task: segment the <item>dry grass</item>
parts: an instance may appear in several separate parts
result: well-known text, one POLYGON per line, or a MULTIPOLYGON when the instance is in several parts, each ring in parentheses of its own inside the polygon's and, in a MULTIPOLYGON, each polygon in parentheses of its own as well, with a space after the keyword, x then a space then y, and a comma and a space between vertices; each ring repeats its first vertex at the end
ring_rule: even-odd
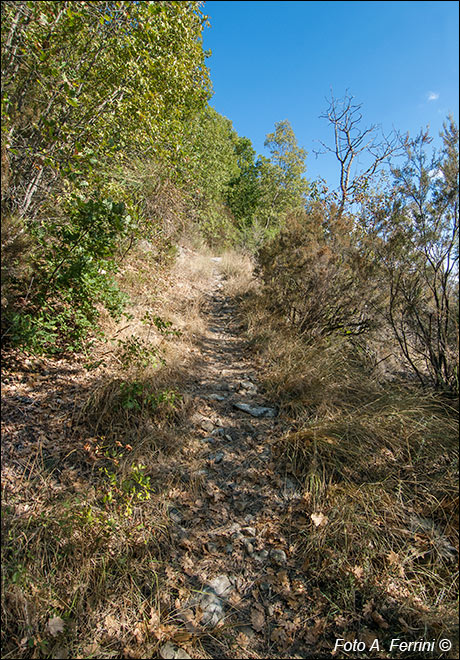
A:
MULTIPOLYGON (((118 323, 109 318, 102 319, 108 341, 95 343, 90 355, 79 357, 90 368, 77 396, 70 434, 61 434, 66 446, 55 446, 50 454, 34 442, 24 458, 4 467, 3 491, 2 658, 86 657, 155 657, 162 643, 183 632, 181 623, 169 619, 174 610, 177 582, 165 572, 179 541, 172 534, 168 511, 177 496, 182 469, 193 471, 193 464, 185 460, 182 450, 189 435, 190 401, 183 386, 193 375, 193 338, 205 328, 202 313, 215 264, 209 256, 183 250, 176 260, 160 265, 147 248, 131 254, 120 278, 121 287, 130 294, 129 316, 118 323), (54 635, 48 624, 57 616, 64 632, 54 635)), ((192 492, 199 482, 192 479, 186 486, 192 492)), ((62 416, 62 425, 65 429, 68 417, 62 416)), ((69 376, 68 390, 75 385, 69 376)), ((63 361, 58 365, 64 370, 68 367, 63 361)))
POLYGON ((249 256, 230 250, 223 253, 220 265, 220 270, 225 279, 224 288, 225 294, 233 298, 238 298, 245 296, 256 288, 257 284, 253 274, 253 265, 249 256))
POLYGON ((155 570, 162 558, 162 549, 167 543, 169 522, 165 511, 154 502, 142 501, 129 514, 115 488, 105 492, 100 479, 94 477, 90 486, 80 477, 58 486, 43 466, 36 465, 32 473, 21 474, 20 493, 10 498, 5 508, 4 532, 8 540, 4 545, 3 604, 3 657, 97 657, 113 657, 113 649, 128 648, 133 639, 133 630, 142 629, 152 609, 158 609, 160 594, 155 570), (48 622, 53 617, 60 617, 65 631, 56 638, 50 633, 48 622), (114 492, 111 503, 102 501, 107 492, 114 492), (35 479, 41 482, 38 488, 35 479))
POLYGON ((309 343, 297 335, 281 320, 270 315, 262 298, 254 296, 244 304, 250 341, 263 359, 265 387, 268 395, 279 404, 284 419, 292 429, 274 444, 275 456, 303 483, 304 491, 299 525, 292 537, 299 560, 303 561, 311 585, 325 601, 325 613, 332 626, 337 624, 337 616, 345 629, 365 634, 377 623, 380 639, 396 637, 407 639, 449 637, 454 643, 457 638, 458 587, 458 408, 454 401, 404 385, 378 379, 373 361, 364 349, 338 339, 309 343))
MULTIPOLYGON (((220 263, 184 248, 175 261, 160 267, 147 251, 134 253, 120 278, 131 297, 130 317, 119 324, 104 320, 109 342, 95 345, 91 357, 82 357, 91 367, 83 386, 73 394, 72 371, 68 380, 69 398, 76 401, 70 433, 46 451, 41 439, 3 471, 3 506, 2 641, 4 658, 111 657, 156 657, 163 642, 188 639, 198 657, 210 657, 208 640, 188 635, 182 624, 173 618, 176 599, 187 602, 186 584, 170 568, 184 553, 172 531, 168 511, 180 490, 181 469, 193 474, 193 459, 184 450, 190 442, 188 420, 192 408, 183 387, 193 375, 195 338, 203 329, 208 286, 215 269, 224 274, 224 290, 243 302, 250 341, 263 359, 266 395, 280 406, 282 420, 291 428, 273 447, 278 460, 304 484, 303 498, 293 512, 292 527, 285 531, 309 581, 318 619, 327 620, 326 635, 339 627, 347 634, 379 629, 379 636, 411 639, 454 636, 457 580, 457 423, 452 406, 433 396, 377 380, 364 351, 339 342, 309 345, 271 315, 256 295, 250 261, 235 254, 223 254, 220 263), (48 624, 57 616, 65 630, 54 636, 48 624), (152 315, 172 324, 166 327, 152 321, 152 315)), ((190 493, 199 486, 198 477, 183 487, 190 493)), ((61 411, 63 429, 68 419, 61 411)))

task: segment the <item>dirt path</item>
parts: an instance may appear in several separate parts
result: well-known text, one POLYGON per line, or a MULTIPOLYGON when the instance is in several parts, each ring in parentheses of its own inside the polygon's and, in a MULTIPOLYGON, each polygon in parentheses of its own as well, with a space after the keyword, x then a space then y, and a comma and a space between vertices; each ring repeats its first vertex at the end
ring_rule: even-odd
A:
MULTIPOLYGON (((82 596, 77 626, 91 616, 90 643, 79 634, 71 644, 87 644, 89 657, 115 657, 118 648, 128 657, 201 658, 258 658, 317 657, 322 629, 314 615, 319 596, 308 591, 300 542, 307 527, 302 489, 293 476, 284 472, 282 457, 271 455, 275 440, 286 431, 273 403, 264 396, 253 357, 245 341, 236 306, 225 294, 219 263, 214 261, 214 273, 203 287, 208 291, 204 313, 206 327, 191 348, 185 341, 177 387, 193 405, 185 410, 185 421, 167 431, 176 443, 172 451, 155 452, 152 460, 142 454, 152 481, 152 497, 133 519, 118 515, 126 535, 111 534, 112 554, 131 567, 117 574, 118 587, 102 582, 96 603, 89 606, 82 596), (137 545, 129 539, 138 522, 146 532, 137 545), (151 619, 145 624, 143 610, 150 611, 151 619)), ((40 558, 50 552, 46 529, 35 521, 67 519, 66 501, 79 513, 81 498, 103 518, 100 467, 108 462, 101 453, 94 455, 95 430, 80 411, 99 389, 119 387, 119 374, 110 366, 95 372, 86 370, 84 362, 33 357, 25 360, 18 352, 3 378, 3 409, 2 470, 5 499, 13 513, 9 523, 28 535, 30 527, 38 563, 31 561, 31 570, 41 571, 40 558)), ((62 576, 74 566, 70 577, 77 584, 86 579, 88 594, 94 597, 90 575, 106 562, 106 546, 94 546, 86 561, 56 566, 55 590, 61 589, 62 576)), ((85 547, 98 532, 93 525, 85 529, 85 547)), ((18 641, 25 625, 43 630, 42 620, 19 625, 18 641)), ((58 544, 68 542, 64 528, 58 527, 58 544)), ((40 607, 50 608, 46 593, 40 607)), ((71 599, 77 587, 70 586, 71 599)))
MULTIPOLYGON (((222 292, 222 277, 216 269, 214 276, 214 291, 209 295, 207 313, 208 327, 198 343, 201 360, 197 381, 189 390, 197 409, 192 418, 195 470, 182 473, 187 495, 181 502, 180 495, 169 511, 180 549, 177 558, 197 596, 179 606, 176 616, 192 631, 196 622, 207 630, 214 630, 208 653, 213 657, 310 657, 295 642, 298 629, 305 631, 305 609, 312 610, 296 555, 295 517, 302 514, 302 491, 293 478, 279 472, 272 458, 271 444, 282 430, 276 409, 263 395, 232 303, 222 292)), ((169 642, 162 649, 162 657, 185 657, 169 642)))

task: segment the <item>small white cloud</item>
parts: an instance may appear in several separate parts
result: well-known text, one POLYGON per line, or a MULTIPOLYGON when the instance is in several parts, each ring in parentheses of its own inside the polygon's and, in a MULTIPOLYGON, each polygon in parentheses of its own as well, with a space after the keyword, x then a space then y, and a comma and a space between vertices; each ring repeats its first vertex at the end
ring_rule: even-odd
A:
POLYGON ((431 91, 428 95, 428 101, 435 101, 439 99, 439 93, 431 91))
POLYGON ((444 176, 443 172, 439 169, 432 169, 428 171, 428 174, 432 180, 436 180, 440 179, 444 180, 445 177, 444 176))

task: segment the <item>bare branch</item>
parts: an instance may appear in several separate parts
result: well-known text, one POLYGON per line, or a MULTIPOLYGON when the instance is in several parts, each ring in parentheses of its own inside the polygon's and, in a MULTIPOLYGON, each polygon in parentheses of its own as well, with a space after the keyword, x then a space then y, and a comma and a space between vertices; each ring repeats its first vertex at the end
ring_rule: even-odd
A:
MULTIPOLYGON (((355 202, 358 191, 366 185, 369 180, 386 160, 400 148, 397 135, 393 133, 387 136, 379 132, 379 128, 376 124, 366 128, 361 128, 362 115, 361 110, 362 105, 353 103, 353 98, 347 91, 342 99, 336 99, 331 92, 331 96, 328 100, 329 108, 320 117, 328 120, 334 126, 334 148, 320 142, 321 146, 328 152, 334 153, 340 165, 340 200, 338 213, 339 217, 343 214, 346 204, 355 202), (363 171, 353 176, 352 165, 361 153, 371 158, 371 164, 363 171)), ((322 152, 315 152, 317 156, 322 152)))

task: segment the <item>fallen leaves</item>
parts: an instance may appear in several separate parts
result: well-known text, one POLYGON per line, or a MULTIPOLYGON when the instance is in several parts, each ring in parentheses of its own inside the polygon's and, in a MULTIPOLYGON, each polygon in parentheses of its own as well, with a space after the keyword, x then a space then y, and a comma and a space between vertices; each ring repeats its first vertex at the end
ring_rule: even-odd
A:
POLYGON ((372 619, 380 628, 384 629, 388 629, 389 625, 380 613, 376 610, 374 610, 371 614, 372 619))
POLYGON ((189 555, 185 555, 181 560, 180 562, 181 566, 186 574, 190 576, 194 575, 194 568, 195 564, 194 562, 189 555))
POLYGON ((316 527, 325 526, 328 521, 328 520, 327 516, 326 516, 320 512, 316 513, 312 513, 311 516, 310 516, 316 527))
POLYGON ((322 618, 315 618, 311 624, 305 627, 303 634, 303 638, 307 643, 312 645, 317 643, 319 639, 323 634, 326 626, 326 621, 322 618))
POLYGON ((62 618, 56 616, 50 618, 47 624, 48 631, 52 636, 56 636, 60 633, 64 632, 65 624, 62 618))
POLYGON ((365 618, 370 619, 382 629, 386 629, 389 628, 389 624, 387 622, 383 617, 377 610, 375 606, 374 600, 373 599, 365 603, 362 611, 365 618))
POLYGON ((352 574, 354 575, 357 580, 361 581, 363 577, 364 573, 364 568, 358 565, 355 565, 351 570, 352 574))
POLYGON ((120 625, 118 621, 112 615, 108 614, 104 620, 104 627, 106 632, 109 637, 115 636, 120 630, 120 625))
POLYGON ((256 605, 251 612, 251 624, 253 628, 256 632, 260 632, 264 628, 265 624, 265 615, 262 607, 256 604, 256 605))
POLYGON ((398 554, 392 550, 389 553, 387 556, 388 562, 392 565, 400 565, 400 559, 398 554))

